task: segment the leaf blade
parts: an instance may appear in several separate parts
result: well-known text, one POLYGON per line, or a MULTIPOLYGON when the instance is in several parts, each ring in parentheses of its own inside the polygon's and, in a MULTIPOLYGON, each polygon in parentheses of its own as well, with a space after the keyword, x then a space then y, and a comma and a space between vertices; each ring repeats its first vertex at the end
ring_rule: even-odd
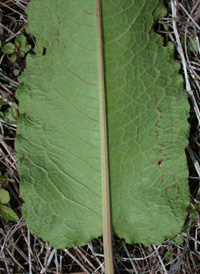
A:
POLYGON ((10 208, 7 206, 0 204, 0 216, 8 220, 13 221, 18 221, 19 219, 19 218, 15 212, 10 208))
MULTIPOLYGON (((20 118, 18 134, 24 138, 18 138, 17 149, 20 155, 24 155, 18 166, 24 182, 21 187, 21 192, 26 201, 23 210, 24 216, 28 219, 26 223, 31 224, 30 214, 36 219, 34 231, 39 231, 42 223, 43 229, 39 236, 48 239, 47 234, 48 227, 52 224, 52 230, 48 231, 52 240, 50 244, 63 247, 72 245, 75 240, 76 245, 80 239, 83 244, 102 234, 101 191, 100 153, 99 118, 98 70, 97 55, 96 6, 93 1, 89 1, 82 9, 72 1, 61 1, 68 11, 68 17, 63 17, 61 9, 57 15, 54 10, 60 5, 51 0, 50 8, 46 9, 47 1, 39 1, 43 8, 39 8, 38 1, 32 1, 28 9, 34 9, 39 17, 46 10, 44 22, 48 26, 43 30, 50 39, 46 45, 46 39, 40 38, 37 57, 28 56, 27 65, 26 85, 30 88, 29 93, 21 87, 18 92, 21 108, 21 113, 26 113, 26 118, 20 118), (50 14, 56 14, 56 24, 49 19, 50 14), (29 166, 36 171, 36 175, 28 174, 29 166), (47 70, 51 73, 49 80, 45 79, 47 70), (61 31, 61 25, 67 25, 67 29, 61 31), (46 48, 46 54, 42 56, 43 48, 44 44, 46 48), (35 205, 34 199, 38 200, 39 206, 35 205), (80 46, 80 36, 84 41, 80 46), (79 63, 74 62, 79 55, 79 63), (35 86, 34 82, 35 78, 39 79, 35 86), (48 61, 54 64, 49 68, 48 61), (88 45, 84 40, 89 40, 88 45), (62 240, 63 235, 66 241, 62 240), (38 61, 40 66, 38 71, 38 61), (34 195, 29 195, 30 191, 34 195), (87 12, 83 11, 87 8, 87 12), (63 76, 60 76, 61 71, 63 76)), ((31 31, 37 36, 38 26, 33 25, 31 31)))
POLYGON ((182 78, 176 74, 180 67, 172 59, 174 50, 172 46, 162 47, 162 37, 154 33, 153 27, 153 13, 159 9, 159 1, 140 1, 134 6, 132 1, 117 1, 118 5, 113 1, 103 2, 104 26, 105 59, 108 113, 109 148, 111 185, 112 189, 113 220, 115 233, 120 237, 126 239, 127 243, 137 242, 147 244, 164 242, 165 237, 171 237, 181 229, 187 215, 187 209, 189 202, 188 175, 186 159, 184 150, 188 143, 187 139, 189 131, 187 122, 183 125, 180 121, 187 121, 189 109, 187 95, 183 93, 183 85, 182 78))
MULTIPOLYGON (((96 1, 91 0, 85 1, 48 1, 48 9, 46 0, 33 0, 29 6, 29 30, 37 39, 36 56, 28 57, 26 71, 23 76, 18 94, 22 116, 19 120, 16 148, 20 156, 19 169, 22 178, 21 193, 25 201, 23 213, 28 225, 34 233, 51 243, 55 247, 61 248, 73 245, 83 245, 92 239, 102 234, 101 166, 100 124, 99 119, 99 95, 96 13, 96 1), (38 27, 37 16, 44 18, 42 32, 38 27), (42 54, 45 47, 46 53, 42 54)), ((187 120, 188 112, 188 104, 182 92, 183 87, 181 77, 176 75, 179 68, 172 60, 173 47, 162 48, 162 39, 152 31, 153 15, 158 13, 160 1, 141 1, 134 5, 134 1, 118 1, 103 1, 103 19, 108 120, 110 169, 113 223, 114 232, 128 242, 157 243, 179 231, 187 213, 186 207, 189 202, 189 194, 187 182, 187 171, 182 172, 186 165, 184 149, 187 144, 188 124, 180 128, 180 119, 187 120), (157 215, 162 219, 162 235, 155 232, 160 222, 157 215), (166 228, 168 213, 170 221, 176 222, 170 229, 166 228), (171 204, 170 200, 175 199, 175 203, 171 204), (171 165, 170 157, 175 161, 171 165), (171 77, 165 76, 166 71, 171 77), (178 171, 173 167, 178 165, 178 171), (145 136, 148 131, 148 140, 145 136), (169 95, 165 94, 169 90, 169 95)))

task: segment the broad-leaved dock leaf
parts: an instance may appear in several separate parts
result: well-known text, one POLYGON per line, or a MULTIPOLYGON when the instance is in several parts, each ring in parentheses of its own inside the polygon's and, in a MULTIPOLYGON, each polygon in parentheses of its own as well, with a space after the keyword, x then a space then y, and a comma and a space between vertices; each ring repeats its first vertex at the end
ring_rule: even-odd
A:
POLYGON ((167 237, 171 237, 181 229, 187 214, 187 207, 189 203, 188 175, 185 151, 189 128, 187 121, 189 106, 186 95, 183 90, 183 80, 179 74, 180 66, 173 59, 174 47, 170 44, 164 48, 162 37, 154 32, 154 22, 163 11, 160 0, 102 0, 103 54, 104 76, 99 71, 99 54, 97 16, 97 0, 32 0, 27 8, 28 20, 28 31, 36 38, 35 55, 28 55, 26 69, 22 76, 17 94, 20 113, 17 135, 16 148, 19 158, 18 165, 21 178, 21 195, 25 202, 22 211, 27 224, 31 231, 58 249, 73 245, 83 245, 102 234, 102 170, 100 132, 106 125, 100 121, 100 103, 99 92, 101 76, 105 81, 107 129, 108 133, 108 166, 110 182, 112 222, 114 233, 129 243, 138 242, 145 244, 160 243, 167 237))

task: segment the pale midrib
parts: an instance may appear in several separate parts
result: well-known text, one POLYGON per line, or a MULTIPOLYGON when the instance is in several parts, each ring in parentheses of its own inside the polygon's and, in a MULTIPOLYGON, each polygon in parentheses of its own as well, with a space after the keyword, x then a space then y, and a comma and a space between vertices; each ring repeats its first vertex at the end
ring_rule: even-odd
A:
POLYGON ((102 26, 101 7, 101 0, 96 0, 97 8, 97 19, 98 47, 98 68, 99 90, 99 95, 100 117, 100 123, 101 145, 101 160, 102 182, 102 202, 103 224, 103 232, 104 252, 105 270, 106 274, 114 274, 113 254, 112 245, 112 227, 111 216, 110 193, 109 177, 108 156, 107 131, 106 105, 105 93, 104 72, 104 67, 103 44, 102 26))

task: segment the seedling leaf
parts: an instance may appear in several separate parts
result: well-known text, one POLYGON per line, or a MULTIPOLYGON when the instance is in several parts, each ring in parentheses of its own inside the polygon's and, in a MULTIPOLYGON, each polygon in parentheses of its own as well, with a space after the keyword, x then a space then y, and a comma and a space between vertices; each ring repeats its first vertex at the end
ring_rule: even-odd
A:
POLYGON ((5 204, 9 202, 10 198, 9 192, 7 190, 1 189, 0 190, 0 202, 1 204, 5 204))
POLYGON ((20 219, 19 218, 15 212, 10 208, 4 205, 1 205, 0 203, 0 216, 4 218, 5 219, 12 221, 16 221, 20 219))
POLYGON ((15 40, 15 46, 21 49, 22 48, 26 46, 26 37, 23 35, 18 35, 15 40))
POLYGON ((31 48, 31 45, 26 45, 22 47, 20 47, 20 55, 22 51, 24 54, 23 56, 19 55, 22 57, 24 57, 25 53, 29 52, 31 48))
POLYGON ((8 54, 13 54, 15 51, 15 45, 12 43, 8 43, 4 45, 1 50, 2 50, 3 53, 8 54))
POLYGON ((17 54, 15 52, 14 55, 13 53, 9 59, 11 63, 14 63, 17 59, 17 54))

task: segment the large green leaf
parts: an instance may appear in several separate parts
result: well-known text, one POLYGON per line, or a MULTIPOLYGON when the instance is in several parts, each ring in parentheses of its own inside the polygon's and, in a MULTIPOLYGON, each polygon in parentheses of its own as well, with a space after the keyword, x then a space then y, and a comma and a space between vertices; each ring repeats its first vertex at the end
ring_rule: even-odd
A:
MULTIPOLYGON (((107 125, 99 119, 102 97, 100 93, 103 77, 99 65, 101 57, 99 39, 99 31, 96 13, 98 0, 32 0, 27 9, 29 26, 27 31, 36 37, 36 55, 29 55, 17 94, 21 114, 18 124, 18 135, 15 146, 19 156, 19 172, 21 176, 21 194, 24 200, 23 215, 31 231, 58 248, 74 245, 84 245, 93 238, 102 235, 102 186, 101 177, 106 173, 101 162, 101 155, 105 150, 100 141, 101 133, 107 125)), ((163 46, 163 39, 153 31, 153 23, 163 11, 159 0, 104 0, 102 4, 102 13, 106 102, 108 130, 109 173, 111 188, 112 222, 114 233, 129 243, 136 242, 147 244, 160 243, 167 237, 171 237, 180 230, 186 217, 189 200, 189 193, 187 180, 188 174, 184 149, 187 145, 188 127, 187 119, 189 106, 183 88, 183 82, 179 72, 180 66, 173 61, 173 45, 163 46)))

